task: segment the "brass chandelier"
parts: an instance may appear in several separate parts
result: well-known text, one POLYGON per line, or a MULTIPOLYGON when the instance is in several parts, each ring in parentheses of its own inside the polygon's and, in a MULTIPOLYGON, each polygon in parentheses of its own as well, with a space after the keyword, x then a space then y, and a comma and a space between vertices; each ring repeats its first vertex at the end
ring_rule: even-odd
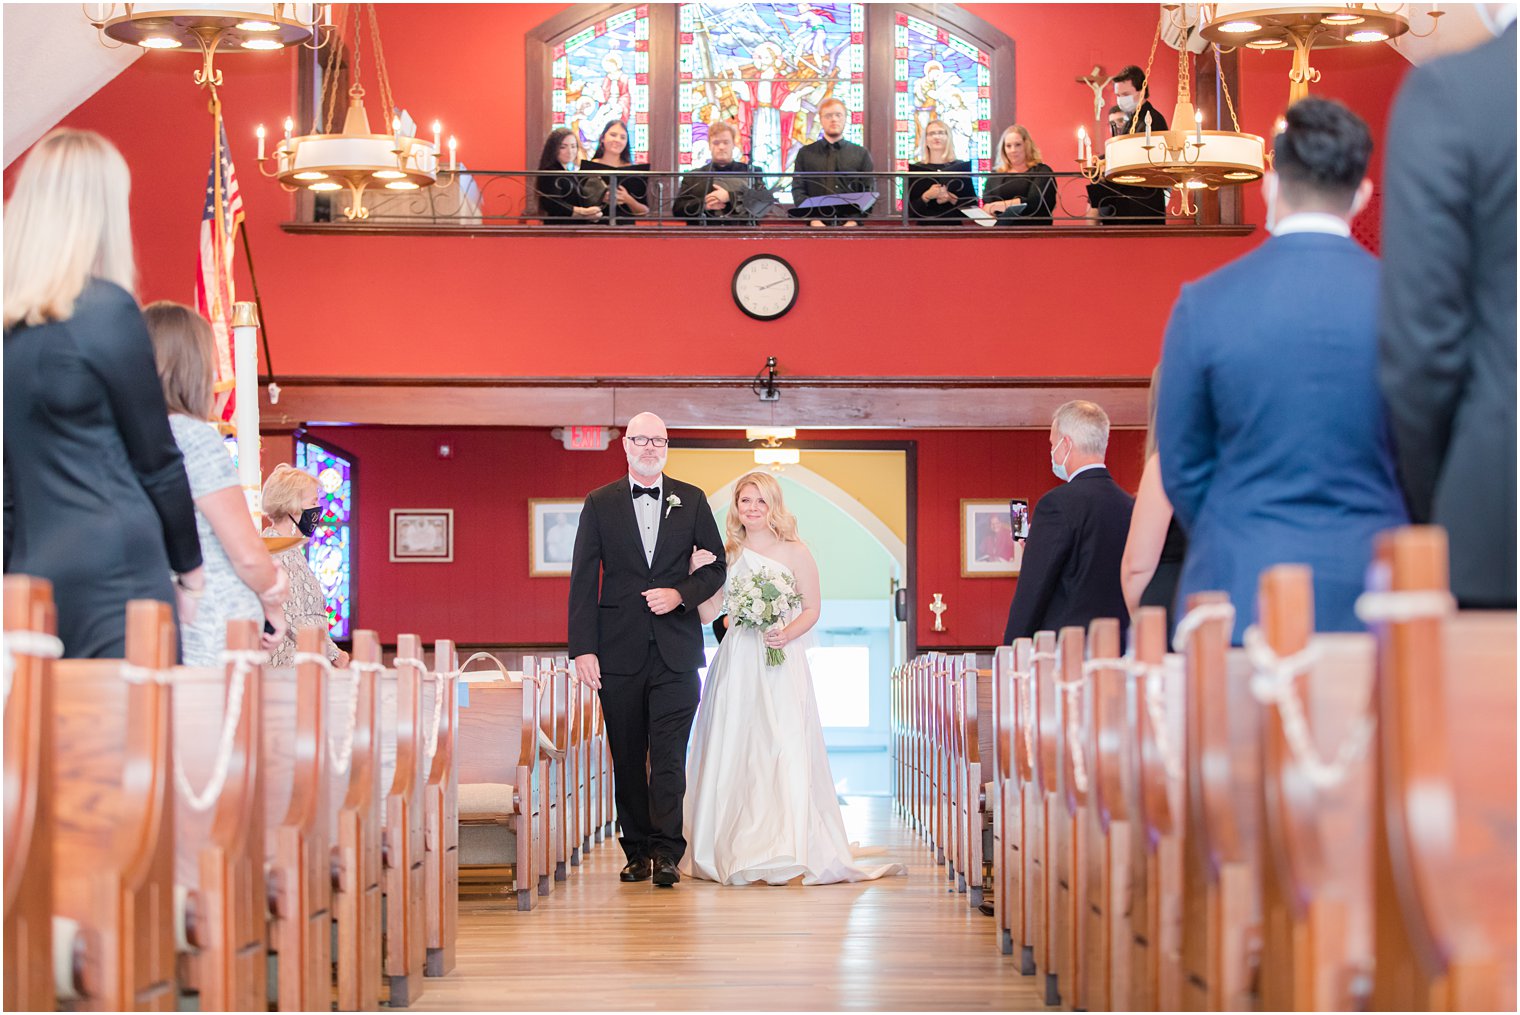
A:
MULTIPOLYGON (((1232 129, 1204 129, 1202 113, 1192 103, 1188 47, 1178 47, 1178 98, 1167 130, 1155 129, 1148 116, 1131 118, 1130 132, 1109 139, 1103 158, 1092 159, 1090 143, 1082 136, 1084 173, 1090 179, 1131 186, 1174 189, 1179 193, 1180 215, 1192 215, 1196 209, 1191 192, 1258 181, 1264 174, 1266 166, 1265 142, 1260 136, 1241 132, 1232 99, 1222 73, 1220 77, 1232 129)), ((1147 63, 1146 77, 1148 81, 1161 31, 1169 12, 1163 10, 1147 63)), ((1220 60, 1216 47, 1214 60, 1220 60)))
MULTIPOLYGON (((1371 44, 1387 41, 1410 32, 1409 4, 1349 3, 1343 4, 1279 3, 1264 7, 1260 1, 1200 5, 1200 35, 1219 48, 1243 47, 1260 51, 1293 49, 1294 55, 1290 72, 1290 105, 1308 95, 1310 84, 1320 81, 1320 72, 1310 65, 1311 50, 1371 44)), ((1445 12, 1436 4, 1429 9, 1430 29, 1414 36, 1423 37, 1433 33, 1445 12)))
POLYGON ((338 45, 331 45, 323 77, 324 128, 322 132, 295 136, 293 118, 284 119, 284 137, 275 144, 272 155, 266 155, 264 126, 257 127, 259 169, 265 176, 277 178, 286 191, 305 189, 321 193, 348 189, 352 200, 343 213, 351 221, 369 218, 362 197, 371 185, 393 191, 410 191, 449 183, 457 169, 457 139, 448 138, 449 156, 447 170, 443 164, 441 123, 434 121, 432 143, 403 132, 403 124, 394 103, 373 4, 358 4, 351 33, 345 33, 344 16, 336 29, 340 38, 350 36, 353 50, 352 82, 347 92, 349 99, 341 130, 335 130, 336 99, 339 88, 338 45), (373 61, 383 109, 391 115, 389 134, 372 132, 364 100, 366 92, 362 84, 365 15, 374 55, 373 61))
POLYGON ((151 50, 198 49, 202 56, 202 68, 194 74, 196 85, 218 87, 223 83, 221 73, 213 65, 218 52, 252 52, 277 50, 304 43, 318 49, 331 29, 332 4, 235 3, 194 6, 172 3, 85 4, 86 19, 102 35, 120 45, 134 45, 151 50))

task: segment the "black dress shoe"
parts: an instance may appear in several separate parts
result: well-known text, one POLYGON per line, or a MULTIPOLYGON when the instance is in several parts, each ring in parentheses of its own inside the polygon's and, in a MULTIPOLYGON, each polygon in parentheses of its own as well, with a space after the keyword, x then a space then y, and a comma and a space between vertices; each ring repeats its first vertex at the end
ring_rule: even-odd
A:
POLYGON ((653 864, 653 882, 656 887, 673 887, 680 879, 676 862, 667 856, 657 856, 653 864))
POLYGON ((619 876, 622 882, 639 882, 647 880, 651 877, 651 861, 646 858, 636 858, 630 860, 622 869, 619 876))

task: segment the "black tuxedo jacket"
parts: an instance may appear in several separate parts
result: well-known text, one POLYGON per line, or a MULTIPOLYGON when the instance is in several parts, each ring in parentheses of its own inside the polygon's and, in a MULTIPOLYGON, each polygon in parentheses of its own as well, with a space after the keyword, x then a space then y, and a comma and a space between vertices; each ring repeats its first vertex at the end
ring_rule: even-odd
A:
POLYGON ((1385 166, 1382 246, 1381 381, 1393 427, 1399 470, 1413 522, 1444 526, 1449 532, 1451 590, 1465 607, 1516 608, 1516 131, 1516 25, 1512 22, 1497 39, 1410 70, 1393 107, 1385 166))
POLYGON ((1083 472, 1043 496, 1036 504, 1003 643, 1044 630, 1058 631, 1065 626, 1085 626, 1099 617, 1118 617, 1123 633, 1129 623, 1120 578, 1122 556, 1135 499, 1117 485, 1106 468, 1100 466, 1083 472))
POLYGON ((696 608, 722 587, 727 576, 723 541, 703 491, 665 475, 663 481, 660 523, 652 564, 646 562, 627 475, 587 495, 581 514, 572 563, 568 639, 570 656, 596 653, 603 673, 622 674, 637 672, 647 657, 649 641, 654 640, 667 667, 674 671, 696 671, 704 662, 702 631, 696 608), (646 589, 675 588, 682 600, 677 609, 660 617, 651 613, 642 594, 646 589), (711 551, 718 560, 688 575, 693 545, 711 551), (677 496, 680 507, 670 507, 668 497, 677 496))

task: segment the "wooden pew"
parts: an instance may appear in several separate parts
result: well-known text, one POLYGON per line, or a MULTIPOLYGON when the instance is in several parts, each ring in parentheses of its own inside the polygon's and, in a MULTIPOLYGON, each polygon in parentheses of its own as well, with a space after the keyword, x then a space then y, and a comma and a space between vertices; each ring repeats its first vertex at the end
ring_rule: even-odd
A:
POLYGON ((1020 912, 1022 880, 1016 874, 1022 845, 1022 812, 1018 793, 1017 770, 1013 755, 1013 746, 1017 738, 1015 702, 1014 649, 1005 645, 994 652, 992 670, 992 713, 989 719, 993 727, 991 769, 993 786, 992 819, 993 906, 999 952, 1013 954, 1016 929, 1019 934, 1019 949, 1022 954, 1022 926, 1016 916, 1020 912))
POLYGON ((169 673, 173 682, 172 751, 178 795, 175 804, 175 880, 184 933, 179 959, 181 991, 198 994, 201 1010, 229 1011, 262 1008, 267 1004, 265 847, 262 751, 263 691, 257 628, 251 620, 228 623, 227 651, 244 657, 213 669, 176 668, 169 673))
POLYGON ((1287 660, 1312 648, 1316 660, 1310 670, 1294 678, 1286 707, 1262 702, 1262 938, 1260 1000, 1264 1009, 1307 1010, 1363 1009, 1372 966, 1371 881, 1372 772, 1366 748, 1371 729, 1370 699, 1374 660, 1374 644, 1368 634, 1313 634, 1312 578, 1308 567, 1283 564, 1261 576, 1258 598, 1262 644, 1253 650, 1268 661, 1287 660), (1306 754, 1289 733, 1312 739, 1306 754))
MULTIPOLYGON (((510 674, 497 662, 504 678, 487 682, 468 682, 469 706, 460 709, 457 746, 460 880, 462 888, 505 880, 521 911, 531 910, 536 904, 542 851, 543 768, 539 748, 538 686, 533 673, 510 674)), ((467 671, 475 656, 463 663, 467 671)))
POLYGON ((1131 1000, 1135 1010, 1179 1010, 1182 990, 1180 955, 1182 879, 1181 837, 1184 760, 1184 682, 1180 666, 1167 667, 1167 620, 1164 608, 1143 608, 1132 617, 1134 656, 1142 670, 1130 679, 1126 707, 1132 780, 1127 790, 1132 827, 1130 868, 1131 1000))
POLYGON ((1012 667, 1008 674, 1012 713, 1012 743, 1013 787, 1004 787, 1004 800, 1009 802, 1009 815, 1004 821, 1006 840, 1017 853, 1005 852, 1008 874, 1007 904, 1011 943, 1023 975, 1034 975, 1044 939, 1044 797, 1040 772, 1038 693, 1034 674, 1034 640, 1020 637, 1011 645, 1012 667))
POLYGON ((956 760, 958 891, 966 891, 971 907, 982 905, 985 884, 984 863, 990 859, 987 847, 995 798, 989 788, 992 783, 993 741, 992 670, 978 668, 976 655, 968 653, 956 660, 955 728, 956 760))
POLYGON ((416 635, 402 634, 397 638, 397 668, 385 671, 379 678, 381 697, 380 780, 384 796, 381 829, 385 936, 385 970, 391 1007, 406 1007, 423 992, 426 958, 425 820, 423 798, 427 772, 424 766, 423 685, 432 679, 422 659, 421 641, 416 635))
MULTIPOLYGON (((1243 653, 1229 651, 1232 618, 1221 616, 1206 620, 1191 635, 1186 650, 1186 776, 1183 835, 1183 1007, 1189 1010, 1243 1010, 1253 1007, 1260 918, 1258 841, 1260 776, 1259 709, 1250 692, 1250 667, 1243 653)), ((1201 593, 1189 598, 1188 611, 1210 604, 1229 605, 1222 593, 1201 593)), ((1188 621, 1179 622, 1180 635, 1188 621)))
POLYGON ((329 685, 331 714, 338 730, 330 746, 335 755, 330 768, 330 834, 335 854, 332 913, 337 925, 336 963, 339 1011, 377 1009, 383 972, 382 877, 380 814, 382 808, 380 702, 380 645, 375 631, 355 631, 350 669, 336 672, 329 685))
MULTIPOLYGON (((1516 851, 1515 813, 1516 613, 1415 611, 1411 617, 1374 621, 1378 644, 1375 696, 1378 723, 1374 861, 1377 961, 1371 1005, 1380 1010, 1512 1010, 1516 1002, 1516 851)), ((1412 527, 1378 538, 1374 590, 1425 599, 1447 592, 1447 546, 1443 530, 1412 527)))
POLYGON ((1054 964, 1060 1001, 1074 1010, 1090 1010, 1086 950, 1088 924, 1081 913, 1087 894, 1087 855, 1093 847, 1083 818, 1091 788, 1091 763, 1085 751, 1085 681, 1083 672, 1085 636, 1082 628, 1068 627, 1059 632, 1058 659, 1053 675, 1060 686, 1052 694, 1056 716, 1054 746, 1058 768, 1057 792, 1053 798, 1050 833, 1055 859, 1056 880, 1050 930, 1057 944, 1054 964))
MULTIPOLYGON (((265 842, 269 899, 268 948, 277 958, 275 1001, 281 1011, 325 1009, 332 1001, 333 956, 331 939, 334 868, 330 790, 331 773, 330 738, 340 734, 332 710, 327 669, 305 660, 293 670, 268 670, 263 681, 265 842)), ((315 626, 297 632, 297 652, 314 655, 321 652, 324 632, 315 626)))
MULTIPOLYGON (((44 579, 8 574, 4 580, 4 613, 6 682, 4 756, 5 789, 4 844, 4 1010, 51 1010, 55 1004, 53 956, 53 897, 54 717, 53 658, 62 653, 62 645, 56 639, 51 584, 44 579)), ((69 960, 71 990, 76 972, 72 955, 69 960)))
POLYGON ((1083 895, 1077 899, 1084 933, 1085 1007, 1089 1010, 1129 1010, 1134 1007, 1130 981, 1132 936, 1128 923, 1128 903, 1131 823, 1125 785, 1133 779, 1129 750, 1130 728, 1127 719, 1128 661, 1120 659, 1119 621, 1109 618, 1091 622, 1087 642, 1089 661, 1084 670, 1088 706, 1084 748, 1089 788, 1079 822, 1079 833, 1085 840, 1079 853, 1084 857, 1083 895))
POLYGON ((171 687, 151 676, 169 671, 176 657, 176 631, 169 605, 154 601, 129 602, 126 620, 126 660, 62 660, 54 665, 55 766, 53 886, 55 915, 77 923, 89 944, 80 997, 70 1001, 80 1010, 172 1010, 176 1003, 174 923, 174 795, 172 771, 171 687))
POLYGON ((540 895, 551 894, 555 882, 565 880, 567 856, 564 837, 564 815, 566 798, 564 749, 558 734, 564 727, 565 692, 556 675, 552 657, 525 657, 523 662, 524 672, 533 672, 539 700, 538 712, 539 746, 543 767, 542 783, 541 826, 537 836, 544 848, 535 855, 539 861, 538 890, 540 895))
POLYGON ((1037 632, 1033 640, 1031 690, 1034 727, 1034 744, 1039 756, 1034 775, 1035 805, 1038 809, 1039 917, 1035 927, 1036 965, 1045 976, 1045 1000, 1047 1005, 1061 1004, 1059 979, 1069 960, 1062 951, 1066 943, 1058 931, 1056 917, 1064 894, 1061 887, 1066 868, 1065 839, 1061 834, 1062 816, 1065 806, 1061 796, 1061 774, 1064 766, 1057 684, 1058 676, 1055 633, 1047 631, 1037 632))
POLYGON ((587 840, 587 816, 584 804, 586 785, 585 733, 583 723, 583 702, 590 690, 573 678, 567 656, 557 655, 554 660, 557 679, 561 680, 566 694, 564 745, 566 756, 566 810, 565 833, 567 860, 570 867, 579 867, 587 840))
POLYGON ((427 943, 426 976, 444 976, 455 967, 458 926, 459 863, 458 812, 458 771, 456 749, 458 725, 458 656, 452 641, 440 640, 435 643, 434 660, 435 690, 432 716, 424 754, 429 761, 424 800, 426 815, 427 943))

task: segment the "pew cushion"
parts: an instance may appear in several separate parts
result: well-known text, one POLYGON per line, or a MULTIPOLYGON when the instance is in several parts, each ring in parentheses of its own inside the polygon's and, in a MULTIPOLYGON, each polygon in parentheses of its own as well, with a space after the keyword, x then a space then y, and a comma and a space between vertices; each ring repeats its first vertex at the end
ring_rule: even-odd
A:
POLYGON ((515 789, 513 785, 504 783, 461 783, 458 788, 458 816, 461 821, 498 820, 515 812, 514 799, 515 789))

